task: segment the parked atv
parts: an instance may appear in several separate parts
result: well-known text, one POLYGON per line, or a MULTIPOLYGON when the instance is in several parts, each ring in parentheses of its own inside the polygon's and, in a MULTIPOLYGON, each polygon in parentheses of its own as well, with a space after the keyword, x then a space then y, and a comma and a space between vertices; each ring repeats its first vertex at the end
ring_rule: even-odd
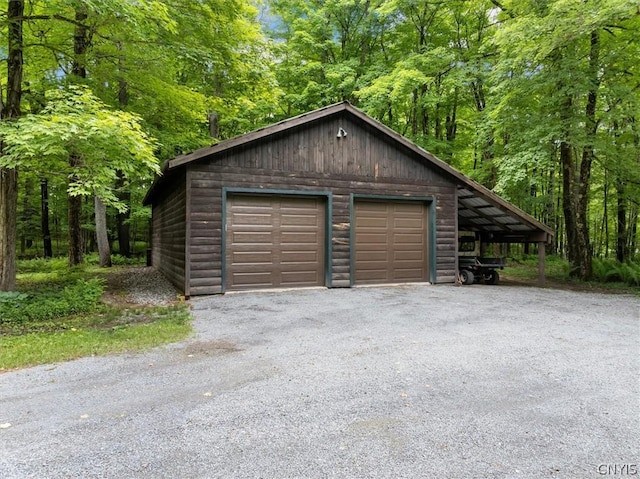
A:
POLYGON ((464 285, 468 285, 482 281, 486 284, 497 284, 499 280, 499 274, 497 270, 505 268, 506 262, 504 258, 494 258, 480 257, 479 252, 480 248, 479 241, 473 233, 467 234, 459 233, 458 258, 458 264, 460 281, 464 285))

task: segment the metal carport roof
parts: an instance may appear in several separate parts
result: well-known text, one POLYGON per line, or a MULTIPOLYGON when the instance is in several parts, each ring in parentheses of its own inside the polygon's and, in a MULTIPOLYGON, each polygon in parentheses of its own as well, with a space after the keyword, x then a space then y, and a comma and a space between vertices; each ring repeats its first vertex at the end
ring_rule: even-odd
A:
POLYGON ((493 193, 476 188, 472 189, 460 184, 458 190, 458 230, 463 231, 479 232, 484 242, 519 243, 537 242, 544 243, 550 241, 553 233, 551 229, 493 193))

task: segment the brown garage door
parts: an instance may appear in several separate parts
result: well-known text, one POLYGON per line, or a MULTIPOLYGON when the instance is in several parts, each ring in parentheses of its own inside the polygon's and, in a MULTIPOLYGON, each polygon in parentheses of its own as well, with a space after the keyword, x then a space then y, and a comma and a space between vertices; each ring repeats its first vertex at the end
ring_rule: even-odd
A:
POLYGON ((226 289, 233 290, 283 287, 303 287, 325 285, 325 201, 321 198, 262 195, 233 195, 228 198, 227 206, 226 259, 226 289))
POLYGON ((368 284, 428 281, 427 208, 423 202, 389 202, 355 201, 355 248, 354 267, 355 271, 354 284, 368 284))

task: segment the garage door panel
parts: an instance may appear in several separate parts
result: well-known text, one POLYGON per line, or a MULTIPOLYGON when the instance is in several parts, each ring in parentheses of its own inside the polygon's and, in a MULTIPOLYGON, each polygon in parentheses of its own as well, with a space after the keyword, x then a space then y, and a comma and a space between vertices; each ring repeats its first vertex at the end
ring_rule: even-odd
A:
POLYGON ((382 245, 386 245, 387 241, 387 233, 380 233, 362 232, 358 234, 359 244, 366 245, 373 245, 377 247, 384 247, 382 245))
POLYGON ((423 262, 425 258, 424 253, 420 251, 407 250, 409 251, 395 251, 393 258, 396 263, 404 261, 417 262, 423 262))
POLYGON ((406 229, 410 230, 419 229, 423 227, 424 223, 422 217, 418 217, 414 218, 394 218, 394 228, 399 229, 406 229))
POLYGON ((311 197, 307 198, 303 198, 298 196, 289 196, 285 195, 278 197, 278 204, 280 209, 285 210, 311 210, 315 211, 317 203, 323 202, 323 200, 319 198, 311 197))
POLYGON ((386 271, 386 262, 376 261, 362 261, 359 265, 359 269, 363 271, 386 271))
POLYGON ((394 271, 393 280, 401 282, 410 281, 414 281, 419 278, 423 271, 421 268, 408 268, 404 269, 398 268, 394 271))
POLYGON ((325 201, 319 198, 266 195, 230 195, 227 202, 226 287, 230 290, 324 285, 325 273, 325 201))
POLYGON ((280 240, 283 245, 289 245, 306 244, 317 245, 317 232, 314 231, 310 232, 298 232, 282 231, 280 236, 280 240))
POLYGON ((358 228, 362 228, 381 229, 386 230, 388 225, 388 220, 386 216, 382 217, 368 216, 358 217, 356 220, 356 225, 358 228))
POLYGON ((264 287, 272 283, 272 279, 273 273, 269 271, 264 272, 235 272, 231 274, 233 280, 233 284, 240 286, 250 286, 254 287, 260 286, 264 287))
POLYGON ((405 244, 414 245, 418 245, 422 246, 424 243, 424 236, 421 232, 409 233, 402 232, 393 234, 393 244, 400 245, 405 244))
POLYGON ((259 252, 255 251, 250 251, 244 252, 238 251, 234 251, 232 255, 232 264, 240 265, 241 264, 246 264, 250 265, 257 264, 265 264, 270 265, 272 262, 270 251, 259 252))
POLYGON ((379 249, 377 250, 359 251, 355 253, 356 262, 371 262, 373 261, 386 263, 389 259, 389 251, 386 249, 379 249))
POLYGON ((280 259, 281 263, 285 264, 289 264, 293 265, 298 264, 304 265, 315 264, 321 259, 319 254, 315 251, 293 251, 291 252, 283 252, 280 259))
POLYGON ((262 225, 269 226, 273 224, 273 214, 270 213, 258 214, 254 212, 234 212, 231 219, 232 223, 237 226, 244 225, 262 225))
POLYGON ((400 213, 404 215, 411 214, 418 215, 422 215, 424 203, 420 202, 396 202, 387 204, 397 213, 400 213))
POLYGON ((427 280, 427 208, 423 202, 387 202, 362 200, 354 203, 355 228, 354 279, 356 284, 373 284, 378 283, 423 281, 427 280))
POLYGON ((234 232, 232 235, 232 240, 234 244, 256 244, 254 245, 263 244, 272 244, 274 240, 273 232, 269 231, 262 231, 251 232, 244 231, 240 232, 234 232))
POLYGON ((301 226, 307 226, 315 229, 318 225, 318 219, 317 215, 313 215, 293 214, 282 214, 281 217, 281 226, 292 226, 296 227, 301 226))
POLYGON ((319 279, 317 274, 313 272, 293 272, 289 271, 281 273, 282 278, 280 282, 280 286, 291 287, 308 287, 317 286, 319 279))
POLYGON ((377 284, 382 284, 391 282, 388 278, 387 272, 386 268, 384 269, 372 270, 366 270, 366 276, 361 277, 357 282, 358 285, 377 284))

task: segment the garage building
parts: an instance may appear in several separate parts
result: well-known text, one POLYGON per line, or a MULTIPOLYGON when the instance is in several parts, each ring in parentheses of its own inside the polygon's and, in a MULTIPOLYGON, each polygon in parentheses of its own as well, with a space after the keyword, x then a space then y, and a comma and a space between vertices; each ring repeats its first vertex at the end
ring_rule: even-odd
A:
POLYGON ((553 233, 549 228, 345 101, 301 115, 168 161, 144 200, 152 207, 152 264, 187 296, 204 295, 251 289, 303 287, 348 287, 356 285, 416 282, 449 283, 456 281, 458 231, 475 231, 488 242, 547 242, 553 233))

